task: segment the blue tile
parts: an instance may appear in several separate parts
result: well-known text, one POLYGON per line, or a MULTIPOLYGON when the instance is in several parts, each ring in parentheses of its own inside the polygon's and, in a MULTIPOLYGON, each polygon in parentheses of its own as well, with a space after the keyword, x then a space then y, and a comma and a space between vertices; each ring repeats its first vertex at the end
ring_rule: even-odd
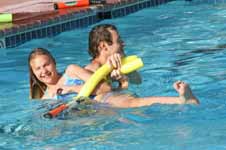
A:
POLYGON ((84 17, 83 19, 82 17, 80 20, 80 27, 84 27, 85 21, 84 17))
POLYGON ((117 15, 116 11, 112 11, 112 17, 115 18, 117 17, 117 15))
POLYGON ((72 21, 70 21, 69 24, 69 30, 70 30, 74 29, 72 27, 72 21))
POLYGON ((99 20, 98 16, 96 15, 92 17, 93 23, 94 24, 98 22, 99 20))
POLYGON ((64 25, 62 24, 60 24, 60 32, 64 32, 64 25))
POLYGON ((52 35, 52 27, 48 27, 46 33, 47 31, 47 36, 51 37, 52 35))
POLYGON ((139 4, 135 4, 133 7, 133 12, 137 12, 139 8, 139 4))
POLYGON ((90 23, 93 24, 94 24, 98 22, 97 15, 95 15, 91 17, 92 22, 90 23))
POLYGON ((57 34, 61 33, 62 32, 61 29, 61 25, 59 24, 57 25, 56 26, 56 30, 57 34))
POLYGON ((41 38, 43 38, 47 36, 47 30, 48 29, 44 28, 42 29, 41 30, 41 38))
POLYGON ((76 20, 73 20, 71 23, 72 30, 73 29, 77 28, 76 27, 76 20))
POLYGON ((26 41, 28 41, 32 40, 31 33, 32 32, 26 32, 26 41))
POLYGON ((66 23, 63 23, 61 27, 61 31, 63 32, 66 31, 66 23))
POLYGON ((89 24, 89 18, 87 17, 86 16, 84 22, 85 20, 85 26, 86 28, 89 24))
POLYGON ((76 28, 80 28, 81 27, 80 24, 80 19, 77 19, 76 22, 76 28))
POLYGON ((82 28, 83 26, 83 18, 79 19, 79 28, 82 28))
POLYGON ((125 9, 123 8, 121 8, 119 12, 119 16, 125 16, 126 14, 125 13, 125 9))
POLYGON ((126 15, 130 13, 130 8, 128 7, 126 7, 126 15))
POLYGON ((70 24, 71 23, 68 22, 64 23, 65 32, 66 31, 68 31, 70 26, 70 24))
POLYGON ((82 18, 80 21, 80 27, 84 27, 85 25, 85 18, 82 18))
POLYGON ((96 14, 93 18, 94 23, 100 22, 101 20, 96 14))
POLYGON ((133 10, 133 12, 137 12, 139 8, 139 4, 135 4, 137 5, 134 5, 133 10))
POLYGON ((10 44, 11 42, 12 47, 16 46, 16 36, 12 36, 10 39, 10 44))
POLYGON ((155 6, 155 0, 151 0, 151 6, 155 6))
POLYGON ((46 20, 47 24, 44 26, 54 24, 55 23, 55 19, 53 18, 49 18, 47 22, 46 20))
POLYGON ((42 33, 40 28, 39 30, 36 31, 37 38, 41 38, 42 37, 42 33))
POLYGON ((133 13, 133 6, 130 6, 129 9, 129 15, 132 11, 133 13))
MULTIPOLYGON (((58 35, 57 34, 57 26, 56 25, 52 27, 52 36, 58 35)), ((47 33, 48 33, 48 32, 47 31, 47 33)))
POLYGON ((39 38, 37 36, 37 30, 33 30, 31 33, 32 40, 33 39, 39 38))
POLYGON ((151 3, 151 1, 147 1, 147 6, 148 8, 152 6, 151 3))
POLYGON ((140 3, 137 5, 137 11, 143 9, 143 6, 144 2, 140 3))
POLYGON ((160 5, 161 4, 161 0, 155 0, 157 1, 157 5, 160 5))
POLYGON ((133 13, 134 11, 134 5, 132 6, 130 6, 130 13, 133 13))
POLYGON ((113 18, 121 17, 120 16, 120 11, 122 10, 119 9, 117 9, 111 12, 113 18))
POLYGON ((112 12, 112 17, 114 18, 118 17, 117 10, 113 11, 112 12))
POLYGON ((162 4, 164 2, 162 0, 158 0, 158 5, 162 4))
POLYGON ((89 16, 88 19, 88 25, 92 25, 94 23, 93 18, 93 16, 89 16))
MULTIPOLYGON (((6 39, 5 37, 5 46, 7 47, 11 47, 10 38, 11 37, 7 37, 6 39)), ((0 44, 3 45, 3 43, 0 44)))
POLYGON ((61 32, 60 31, 59 25, 55 25, 53 29, 53 35, 57 35, 61 32))
POLYGON ((142 4, 142 9, 147 8, 146 5, 147 5, 147 1, 146 1, 142 3, 143 5, 142 4))
POLYGON ((130 13, 133 13, 134 11, 134 5, 130 6, 130 13))
POLYGON ((21 37, 18 33, 18 35, 16 35, 16 45, 19 45, 21 42, 21 37))
POLYGON ((26 38, 25 33, 22 33, 20 37, 21 37, 21 41, 22 43, 26 41, 26 38))
POLYGON ((143 8, 147 8, 147 2, 146 0, 143 4, 143 8))

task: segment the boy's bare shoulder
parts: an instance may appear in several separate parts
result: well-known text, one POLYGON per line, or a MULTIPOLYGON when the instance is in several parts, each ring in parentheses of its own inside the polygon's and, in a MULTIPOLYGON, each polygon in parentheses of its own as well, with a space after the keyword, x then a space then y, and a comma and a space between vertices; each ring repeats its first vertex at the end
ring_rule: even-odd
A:
POLYGON ((87 71, 88 70, 92 72, 94 72, 101 66, 99 64, 95 63, 91 63, 87 65, 84 67, 87 71))

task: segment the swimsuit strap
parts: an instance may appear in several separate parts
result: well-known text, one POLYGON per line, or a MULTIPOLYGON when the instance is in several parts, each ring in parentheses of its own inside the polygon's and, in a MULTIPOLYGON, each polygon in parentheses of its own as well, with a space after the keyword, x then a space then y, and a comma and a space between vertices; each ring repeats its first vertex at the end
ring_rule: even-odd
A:
POLYGON ((63 76, 65 79, 64 85, 80 85, 84 83, 84 81, 80 79, 76 78, 72 78, 65 73, 64 72, 63 76))

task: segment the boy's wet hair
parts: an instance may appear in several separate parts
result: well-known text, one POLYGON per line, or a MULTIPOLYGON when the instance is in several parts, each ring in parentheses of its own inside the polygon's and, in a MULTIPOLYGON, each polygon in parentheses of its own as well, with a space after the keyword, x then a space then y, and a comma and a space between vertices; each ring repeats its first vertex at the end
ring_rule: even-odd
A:
POLYGON ((89 53, 92 57, 92 59, 96 58, 99 54, 98 45, 99 47, 100 42, 106 42, 110 45, 114 44, 113 43, 113 40, 112 35, 110 31, 110 30, 115 31, 118 33, 118 32, 117 28, 113 25, 109 24, 100 24, 102 25, 98 25, 92 28, 91 32, 90 30, 89 39, 89 49, 88 51, 89 53))

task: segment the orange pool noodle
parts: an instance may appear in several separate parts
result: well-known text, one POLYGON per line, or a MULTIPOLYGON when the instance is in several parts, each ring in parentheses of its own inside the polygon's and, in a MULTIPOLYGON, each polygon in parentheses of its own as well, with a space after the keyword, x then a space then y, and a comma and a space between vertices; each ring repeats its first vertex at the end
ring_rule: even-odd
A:
POLYGON ((75 0, 77 1, 67 2, 60 2, 54 3, 54 8, 57 9, 62 9, 66 8, 77 7, 88 6, 89 4, 89 0, 75 0))

